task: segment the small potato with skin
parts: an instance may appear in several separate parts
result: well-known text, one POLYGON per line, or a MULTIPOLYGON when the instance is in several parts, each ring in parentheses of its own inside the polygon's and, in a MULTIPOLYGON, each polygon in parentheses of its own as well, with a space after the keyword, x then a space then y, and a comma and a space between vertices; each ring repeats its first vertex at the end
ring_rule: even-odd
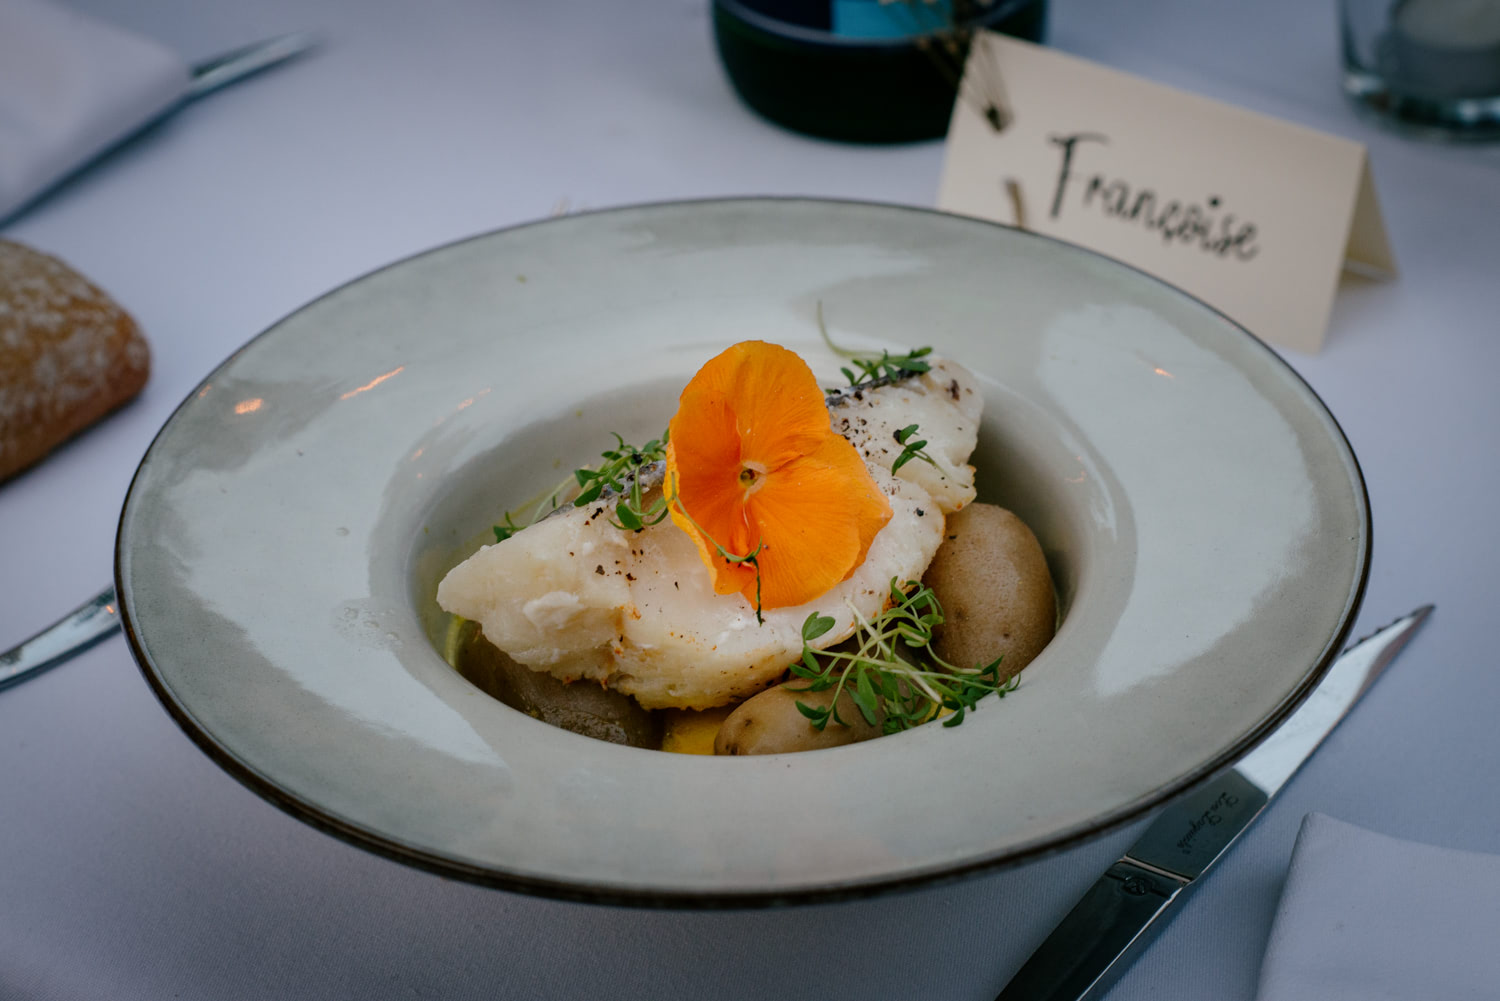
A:
POLYGON ((945 622, 934 631, 933 650, 943 659, 958 667, 983 666, 1001 656, 1000 675, 1003 680, 1019 672, 1045 647, 1055 633, 1057 612, 1053 583, 1040 545, 1031 530, 1014 513, 995 505, 975 503, 949 517, 943 542, 924 576, 924 583, 930 586, 944 609, 945 622))
POLYGON ((534 671, 520 664, 490 643, 483 635, 478 623, 467 621, 462 624, 453 656, 453 665, 460 674, 491 697, 534 718, 569 731, 615 743, 653 749, 662 746, 662 723, 661 718, 641 708, 632 698, 589 681, 565 683, 545 673, 534 671))
MULTIPOLYGON (((946 622, 934 631, 933 648, 939 657, 958 667, 984 666, 1001 657, 1001 681, 1021 671, 1051 639, 1057 622, 1053 583, 1040 546, 1031 530, 1013 513, 997 506, 975 503, 948 518, 943 542, 923 578, 943 607, 946 622)), ((725 719, 715 739, 714 754, 770 754, 832 747, 881 736, 881 726, 867 724, 846 690, 839 699, 839 715, 849 726, 831 722, 819 732, 797 708, 797 701, 819 708, 830 705, 834 691, 795 691, 805 684, 797 680, 761 692, 744 702, 725 719)))
POLYGON ((805 686, 805 682, 795 680, 786 685, 778 685, 752 696, 731 713, 720 727, 714 745, 715 755, 743 755, 782 753, 838 746, 881 736, 881 726, 868 724, 846 690, 840 696, 838 704, 839 717, 850 725, 846 726, 830 720, 821 732, 797 708, 797 701, 819 709, 832 703, 833 689, 816 692, 794 690, 805 686))

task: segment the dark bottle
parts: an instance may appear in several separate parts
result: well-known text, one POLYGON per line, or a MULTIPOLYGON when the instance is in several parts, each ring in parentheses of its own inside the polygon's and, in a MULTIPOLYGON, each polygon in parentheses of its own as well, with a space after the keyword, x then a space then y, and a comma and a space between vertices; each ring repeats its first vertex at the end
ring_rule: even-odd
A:
POLYGON ((746 104, 770 121, 802 133, 848 142, 887 143, 939 138, 947 131, 969 40, 975 30, 988 29, 1036 42, 1045 40, 1047 0, 712 0, 716 44, 730 81, 746 104))

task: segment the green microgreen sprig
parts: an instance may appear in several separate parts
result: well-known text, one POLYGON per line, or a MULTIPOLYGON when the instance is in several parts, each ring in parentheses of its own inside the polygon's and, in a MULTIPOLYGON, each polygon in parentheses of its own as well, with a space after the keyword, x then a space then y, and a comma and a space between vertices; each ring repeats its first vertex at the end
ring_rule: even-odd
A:
POLYGON ((581 507, 597 501, 607 489, 619 496, 611 523, 622 530, 638 531, 668 517, 668 504, 664 497, 659 497, 648 506, 646 500, 648 492, 642 472, 654 463, 665 460, 667 433, 639 447, 629 444, 618 433, 611 432, 618 445, 601 453, 604 462, 596 469, 586 467, 575 470, 570 476, 541 497, 524 524, 517 524, 513 519, 514 512, 505 512, 503 523, 492 526, 497 544, 535 523, 561 503, 572 491, 578 491, 571 501, 573 506, 581 507))
POLYGON ((841 371, 850 382, 848 387, 825 390, 829 393, 838 393, 928 372, 932 366, 924 359, 933 352, 930 346, 913 349, 905 354, 893 355, 886 349, 879 354, 857 352, 837 345, 832 340, 823 317, 822 302, 816 304, 816 320, 821 336, 831 351, 848 361, 860 371, 858 375, 850 367, 841 367, 841 371))
POLYGON ((824 730, 829 722, 850 725, 838 713, 838 700, 845 690, 865 721, 888 735, 925 723, 945 709, 951 711, 943 726, 958 726, 981 697, 993 693, 1002 698, 1018 685, 1019 677, 1001 680, 999 658, 989 664, 965 668, 947 663, 931 649, 934 628, 945 620, 940 603, 931 589, 912 580, 901 585, 895 577, 890 584, 891 606, 871 620, 866 618, 850 603, 857 629, 843 649, 815 650, 810 643, 830 631, 836 620, 814 611, 802 626, 803 658, 789 668, 794 677, 808 683, 802 688, 788 686, 791 691, 835 691, 827 707, 812 706, 799 701, 796 706, 816 730, 824 730))
POLYGON ((520 509, 531 508, 530 513, 521 525, 512 520, 515 512, 507 511, 503 516, 503 523, 492 526, 496 542, 502 542, 523 529, 537 522, 553 509, 557 508, 563 497, 576 486, 572 475, 537 497, 534 504, 531 500, 522 505, 520 509))
POLYGON ((665 459, 668 436, 666 432, 638 448, 629 444, 617 433, 612 432, 618 447, 601 453, 604 463, 596 470, 585 468, 575 470, 574 475, 582 492, 572 501, 575 507, 585 506, 596 501, 606 488, 621 497, 614 508, 616 520, 610 522, 622 530, 639 531, 668 517, 669 505, 664 494, 647 507, 645 500, 646 492, 641 474, 645 467, 665 459))
POLYGON ((930 370, 930 364, 920 359, 931 353, 931 347, 921 347, 900 355, 891 355, 889 351, 882 351, 879 357, 865 357, 853 356, 848 358, 861 372, 857 375, 847 367, 841 367, 840 371, 850 380, 850 386, 844 389, 860 388, 882 381, 893 381, 909 375, 925 373, 930 370))
POLYGON ((927 444, 926 439, 914 441, 909 440, 917 433, 918 425, 913 423, 895 432, 894 437, 897 443, 904 446, 903 451, 892 464, 891 470, 893 474, 911 459, 918 458, 936 467, 936 462, 923 450, 927 444))

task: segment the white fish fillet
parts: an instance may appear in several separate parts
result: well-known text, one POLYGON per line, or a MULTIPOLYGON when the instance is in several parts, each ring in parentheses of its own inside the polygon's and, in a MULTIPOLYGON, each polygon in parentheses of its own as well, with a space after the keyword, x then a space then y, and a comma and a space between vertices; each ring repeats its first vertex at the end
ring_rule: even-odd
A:
POLYGON ((758 626, 752 604, 739 594, 718 595, 691 539, 668 520, 634 534, 613 527, 596 506, 569 509, 482 549, 443 579, 436 597, 446 611, 479 622, 486 638, 520 663, 566 680, 592 678, 635 697, 644 708, 710 708, 768 688, 802 652, 801 625, 814 610, 833 617, 837 625, 815 642, 824 649, 854 632, 852 605, 868 618, 880 613, 886 603, 891 579, 920 579, 942 540, 945 517, 974 500, 973 469, 967 462, 976 444, 982 399, 971 374, 951 361, 933 360, 931 372, 895 384, 851 394, 830 410, 833 427, 853 443, 892 505, 893 517, 876 537, 863 564, 845 581, 806 605, 766 610, 758 626), (889 468, 902 451, 893 433, 914 422, 934 463, 910 460, 893 476, 889 468))

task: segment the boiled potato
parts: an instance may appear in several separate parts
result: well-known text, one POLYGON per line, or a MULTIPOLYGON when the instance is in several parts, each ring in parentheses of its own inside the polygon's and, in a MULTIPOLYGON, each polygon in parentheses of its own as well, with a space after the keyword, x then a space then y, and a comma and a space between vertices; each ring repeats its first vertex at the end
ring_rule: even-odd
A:
MULTIPOLYGON (((1015 514, 994 505, 974 503, 949 518, 943 542, 923 578, 944 608, 945 623, 936 629, 932 646, 937 655, 957 667, 983 666, 1001 657, 1000 679, 1009 678, 1028 664, 1051 639, 1057 622, 1054 588, 1040 545, 1028 527, 1015 514)), ((794 691, 802 682, 765 690, 742 703, 721 725, 713 747, 716 754, 763 754, 810 750, 856 742, 881 735, 881 726, 867 724, 846 690, 839 699, 839 715, 849 726, 831 722, 820 732, 797 710, 797 701, 822 708, 830 704, 833 692, 794 691)))
POLYGON ((579 734, 611 742, 650 749, 660 748, 662 740, 661 718, 641 708, 634 699, 593 682, 579 681, 570 684, 517 663, 485 639, 477 623, 464 621, 452 653, 453 664, 461 675, 493 698, 539 720, 579 734))
POLYGON ((817 692, 792 690, 806 686, 805 682, 795 681, 786 686, 779 685, 752 696, 732 712, 720 727, 714 745, 714 753, 722 755, 771 754, 831 747, 881 736, 881 726, 868 724, 846 690, 839 696, 838 716, 849 726, 830 721, 821 732, 797 709, 797 702, 820 708, 831 705, 833 689, 817 692))
POLYGON ((932 588, 944 611, 946 622, 935 630, 933 649, 941 658, 958 667, 984 666, 1001 656, 1000 677, 1007 678, 1019 672, 1045 647, 1055 633, 1057 613, 1053 583, 1040 544, 1027 526, 1014 513, 994 505, 974 503, 948 518, 944 539, 923 579, 932 588))

